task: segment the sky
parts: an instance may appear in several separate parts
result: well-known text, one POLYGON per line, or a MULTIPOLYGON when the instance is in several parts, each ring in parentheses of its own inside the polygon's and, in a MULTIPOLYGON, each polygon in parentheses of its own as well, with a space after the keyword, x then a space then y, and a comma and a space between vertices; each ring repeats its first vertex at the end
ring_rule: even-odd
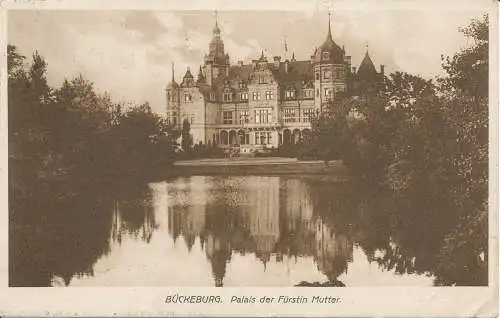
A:
MULTIPOLYGON (((94 83, 99 92, 108 92, 115 101, 140 103, 148 101, 155 112, 162 114, 165 109, 164 91, 172 75, 171 65, 175 62, 175 76, 178 83, 189 66, 195 75, 208 49, 216 17, 214 11, 102 10, 16 10, 8 13, 8 42, 17 46, 21 53, 29 57, 35 49, 43 56, 48 64, 47 78, 51 86, 59 87, 65 78, 70 79, 80 74, 94 83)), ((482 11, 460 10, 450 10, 441 8, 414 10, 333 10, 331 21, 333 38, 352 58, 352 66, 358 66, 367 49, 377 69, 383 64, 387 73, 400 70, 430 78, 441 74, 441 54, 451 55, 469 44, 457 28, 467 25, 471 19, 482 16, 482 11)), ((284 55, 284 44, 286 39, 289 53, 294 52, 297 60, 308 60, 315 48, 323 43, 327 35, 328 12, 324 10, 290 11, 221 11, 216 13, 226 50, 232 63, 242 60, 248 62, 259 57, 262 49, 270 60, 275 55, 284 55)))

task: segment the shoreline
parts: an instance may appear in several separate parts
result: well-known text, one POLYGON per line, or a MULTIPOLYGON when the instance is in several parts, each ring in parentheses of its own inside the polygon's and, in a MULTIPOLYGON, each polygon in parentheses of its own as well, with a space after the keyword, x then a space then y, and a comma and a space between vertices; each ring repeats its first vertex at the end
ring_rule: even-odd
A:
POLYGON ((222 175, 315 175, 334 176, 341 179, 345 178, 350 179, 351 176, 347 168, 341 160, 329 161, 327 165, 322 161, 317 160, 311 161, 300 161, 294 158, 274 158, 216 159, 210 159, 188 160, 178 161, 174 163, 169 173, 178 176, 207 175, 207 176, 222 175))

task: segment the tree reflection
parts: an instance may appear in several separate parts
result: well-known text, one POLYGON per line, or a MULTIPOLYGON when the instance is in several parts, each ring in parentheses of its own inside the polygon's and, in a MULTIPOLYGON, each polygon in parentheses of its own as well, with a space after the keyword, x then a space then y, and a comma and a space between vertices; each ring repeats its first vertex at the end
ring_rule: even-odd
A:
POLYGON ((11 222, 10 234, 9 265, 9 286, 32 286, 69 285, 73 276, 93 276, 93 266, 98 259, 110 252, 110 238, 120 240, 124 233, 133 234, 148 242, 156 226, 152 209, 150 193, 145 186, 141 188, 113 190, 90 186, 81 188, 78 193, 73 194, 68 190, 63 197, 55 199, 53 193, 49 194, 40 193, 21 202, 17 200, 11 200, 11 216, 18 218, 11 222), (33 218, 37 215, 44 215, 39 218, 33 218))
MULTIPOLYGON (((203 242, 206 255, 211 264, 216 285, 222 286, 227 263, 231 261, 232 253, 251 254, 265 266, 269 261, 282 262, 284 255, 291 257, 312 257, 319 271, 326 276, 327 282, 300 282, 296 286, 344 286, 337 278, 348 271, 349 264, 353 259, 354 245, 359 246, 366 255, 369 263, 376 262, 382 270, 393 271, 398 275, 413 274, 433 276, 436 284, 451 284, 451 280, 445 281, 446 276, 450 277, 450 272, 439 266, 439 258, 448 233, 453 226, 453 219, 435 211, 443 208, 438 193, 420 192, 397 197, 382 187, 358 183, 354 181, 339 183, 317 178, 245 177, 246 182, 241 182, 241 178, 208 178, 203 181, 211 184, 205 195, 205 203, 192 205, 188 199, 182 205, 172 204, 168 216, 175 215, 169 223, 170 233, 174 238, 181 234, 192 242, 196 236, 203 242), (194 218, 201 219, 195 231, 192 226, 194 218)), ((488 277, 483 259, 471 261, 471 268, 477 268, 477 275, 462 279, 455 277, 454 281, 480 284, 488 277)), ((456 251, 456 258, 467 254, 463 251, 456 251)), ((465 271, 454 268, 457 274, 465 271)), ((190 195, 204 195, 197 191, 190 195)))
POLYGON ((149 243, 155 230, 158 226, 155 219, 151 191, 145 183, 136 187, 127 189, 116 194, 113 207, 114 213, 113 212, 114 219, 112 232, 112 236, 114 240, 121 242, 124 235, 130 235, 149 243))
POLYGON ((16 210, 12 214, 29 216, 24 219, 11 222, 11 226, 20 226, 16 229, 10 228, 10 263, 9 281, 10 286, 50 286, 54 275, 58 275, 67 286, 74 274, 83 275, 93 275, 92 266, 99 257, 109 252, 109 236, 112 220, 110 209, 112 205, 110 200, 100 195, 93 190, 86 190, 74 196, 58 200, 49 200, 50 196, 33 197, 21 203, 14 203, 11 208, 16 210), (43 218, 35 219, 32 215, 43 215, 43 218))

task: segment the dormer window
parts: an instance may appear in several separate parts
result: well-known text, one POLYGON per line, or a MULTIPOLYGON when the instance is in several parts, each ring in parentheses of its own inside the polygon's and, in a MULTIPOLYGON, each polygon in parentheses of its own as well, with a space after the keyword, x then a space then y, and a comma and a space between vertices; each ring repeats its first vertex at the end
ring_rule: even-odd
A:
POLYGON ((241 93, 241 100, 248 100, 248 93, 241 93))
POLYGON ((232 98, 231 93, 227 93, 227 92, 223 94, 223 101, 226 102, 230 102, 232 98))
POLYGON ((295 97, 295 91, 293 89, 289 89, 285 91, 285 95, 286 99, 291 99, 295 97))
POLYGON ((190 94, 186 93, 185 95, 184 93, 184 101, 187 102, 191 102, 192 100, 192 96, 190 94))
POLYGON ((329 52, 323 52, 322 60, 323 59, 324 60, 328 60, 329 58, 329 52))

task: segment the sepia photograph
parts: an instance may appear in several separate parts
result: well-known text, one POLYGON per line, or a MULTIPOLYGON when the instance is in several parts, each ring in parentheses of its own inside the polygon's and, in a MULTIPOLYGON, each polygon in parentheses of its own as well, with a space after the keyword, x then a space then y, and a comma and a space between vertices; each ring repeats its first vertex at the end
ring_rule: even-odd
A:
POLYGON ((377 10, 339 9, 334 6, 309 10, 226 10, 219 8, 196 10, 7 10, 8 181, 8 287, 180 287, 487 287, 491 275, 489 246, 490 125, 490 42, 491 10, 377 10))

